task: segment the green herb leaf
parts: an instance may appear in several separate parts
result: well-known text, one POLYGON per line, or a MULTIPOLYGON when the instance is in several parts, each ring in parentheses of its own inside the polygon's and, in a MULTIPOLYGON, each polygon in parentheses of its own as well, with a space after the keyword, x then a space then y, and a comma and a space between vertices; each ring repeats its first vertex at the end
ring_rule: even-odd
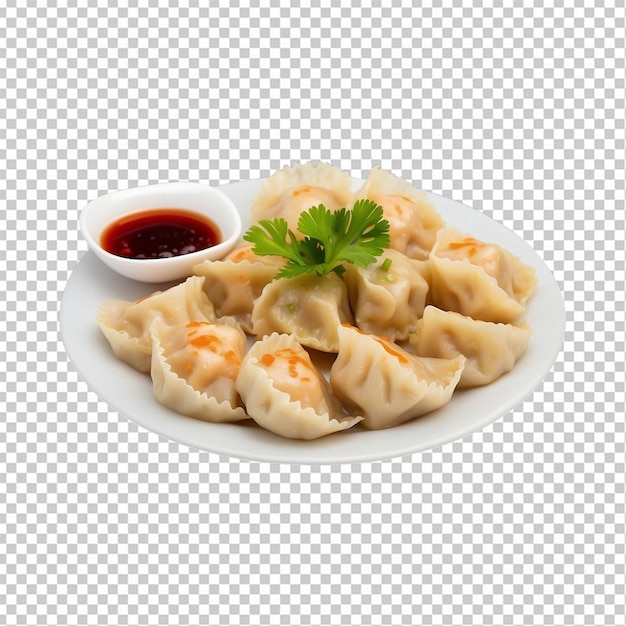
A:
POLYGON ((260 220, 258 224, 250 227, 242 239, 255 244, 253 248, 254 253, 261 256, 282 256, 296 263, 302 261, 300 255, 298 242, 294 234, 290 231, 287 221, 281 218, 276 218, 272 220, 260 220))
POLYGON ((247 241, 254 243, 253 252, 259 255, 276 255, 285 257, 288 262, 281 269, 276 277, 293 277, 309 272, 323 275, 333 272, 342 275, 345 270, 343 263, 349 263, 359 267, 366 267, 376 259, 390 245, 389 230, 389 222, 383 218, 383 209, 373 201, 364 199, 356 202, 352 210, 342 208, 332 213, 322 204, 312 207, 300 215, 297 230, 305 237, 299 240, 289 228, 285 219, 262 220, 247 231, 243 238, 247 241))

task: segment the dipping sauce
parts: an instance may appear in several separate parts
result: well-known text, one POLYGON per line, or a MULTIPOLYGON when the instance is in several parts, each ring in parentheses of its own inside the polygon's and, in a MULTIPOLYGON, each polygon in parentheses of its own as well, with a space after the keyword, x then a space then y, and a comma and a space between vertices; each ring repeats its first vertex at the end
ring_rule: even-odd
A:
POLYGON ((123 217, 109 225, 101 235, 100 244, 106 251, 117 256, 138 259, 150 259, 165 258, 187 254, 211 247, 221 242, 222 238, 220 231, 216 224, 209 219, 190 211, 174 208, 163 208, 147 210, 123 217))

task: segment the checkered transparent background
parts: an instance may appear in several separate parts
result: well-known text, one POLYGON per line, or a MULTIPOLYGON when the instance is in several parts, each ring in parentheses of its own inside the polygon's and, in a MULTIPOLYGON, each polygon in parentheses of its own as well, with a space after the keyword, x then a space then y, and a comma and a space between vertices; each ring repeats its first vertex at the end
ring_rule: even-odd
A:
POLYGON ((168 624, 619 625, 626 624, 626 468, 624 308, 626 26, 624 9, 584 2, 451 2, 340 3, 218 2, 123 2, 5 0, 0 9, 0 191, 3 205, 2 254, 2 418, 0 434, 0 625, 168 624), (354 466, 294 467, 248 462, 196 451, 158 437, 119 416, 86 387, 68 361, 58 334, 57 310, 66 281, 87 246, 78 234, 78 214, 87 200, 116 188, 172 180, 197 180, 215 184, 266 176, 287 162, 326 159, 361 177, 377 163, 427 189, 474 206, 508 226, 534 246, 561 284, 569 314, 564 348, 547 380, 524 403, 485 430, 443 448, 405 458, 354 466))

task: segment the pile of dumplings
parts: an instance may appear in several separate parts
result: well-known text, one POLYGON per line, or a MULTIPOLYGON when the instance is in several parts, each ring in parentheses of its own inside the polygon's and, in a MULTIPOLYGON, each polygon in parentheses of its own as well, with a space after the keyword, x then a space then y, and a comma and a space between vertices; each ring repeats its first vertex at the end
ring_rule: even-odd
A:
POLYGON ((456 389, 487 385, 509 371, 525 351, 532 331, 521 319, 536 284, 535 271, 505 249, 447 227, 424 193, 391 173, 376 167, 356 192, 349 175, 328 163, 306 163, 284 167, 264 182, 250 209, 251 221, 283 217, 295 233, 300 212, 323 203, 328 210, 351 208, 356 200, 366 198, 378 203, 390 225, 390 248, 365 269, 348 265, 342 278, 335 273, 274 279, 285 258, 255 255, 245 240, 223 260, 201 262, 184 282, 136 301, 109 300, 100 306, 97 322, 117 358, 151 377, 156 400, 183 415, 209 422, 236 422, 250 419, 271 432, 292 439, 315 439, 359 425, 372 431, 396 426, 446 405, 456 389))

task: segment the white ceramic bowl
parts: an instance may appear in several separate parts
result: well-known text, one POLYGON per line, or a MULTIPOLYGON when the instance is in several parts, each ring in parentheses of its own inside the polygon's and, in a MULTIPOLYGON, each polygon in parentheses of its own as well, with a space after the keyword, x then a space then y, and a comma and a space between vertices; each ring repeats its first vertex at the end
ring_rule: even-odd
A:
POLYGON ((121 275, 139 281, 153 283, 182 279, 190 275, 193 266, 207 259, 216 260, 224 257, 233 249, 242 232, 241 217, 233 202, 222 192, 216 188, 198 183, 174 182, 133 188, 114 192, 98 198, 87 204, 80 217, 81 230, 91 249, 110 268, 121 275), (167 258, 145 259, 135 259, 118 256, 108 252, 102 248, 100 241, 103 230, 121 217, 131 214, 159 208, 171 208, 182 209, 209 218, 221 231, 221 242, 212 247, 187 254, 167 258))

